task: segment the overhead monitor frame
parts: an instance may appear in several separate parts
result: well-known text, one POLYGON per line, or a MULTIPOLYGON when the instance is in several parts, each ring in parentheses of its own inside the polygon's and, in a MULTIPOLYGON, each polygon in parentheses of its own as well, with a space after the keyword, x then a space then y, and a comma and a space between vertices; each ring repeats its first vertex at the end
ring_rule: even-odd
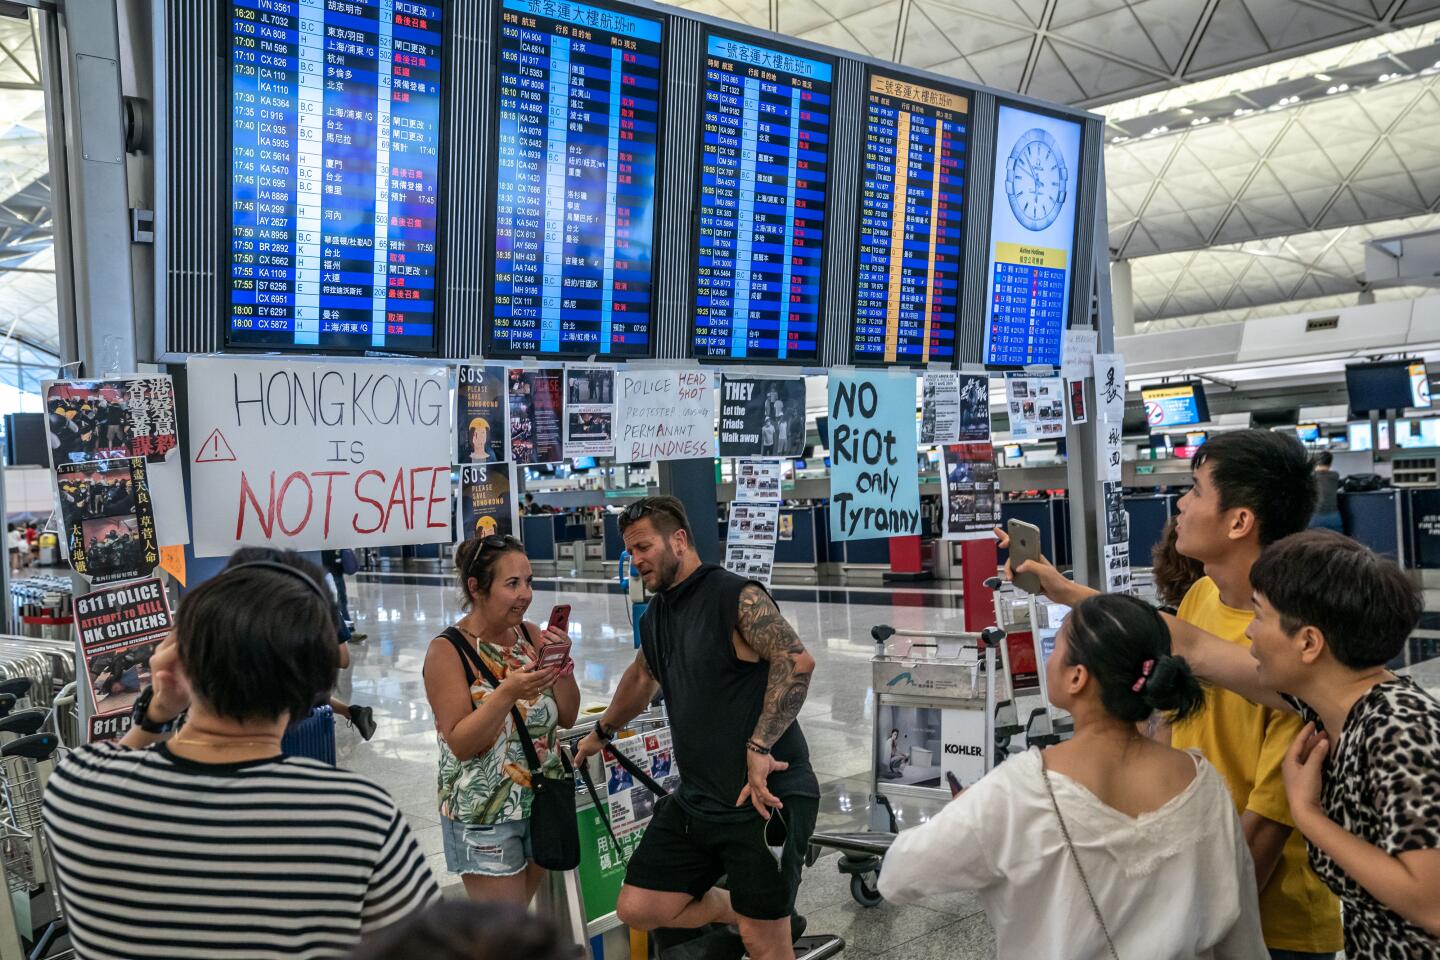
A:
POLYGON ((827 112, 827 139, 824 170, 825 199, 822 208, 820 244, 818 260, 823 270, 831 240, 826 226, 834 203, 833 184, 833 143, 835 127, 835 71, 839 64, 832 54, 774 39, 771 35, 752 35, 741 29, 716 26, 704 21, 700 37, 699 71, 696 78, 697 118, 701 141, 697 146, 690 194, 693 204, 691 240, 687 270, 691 288, 688 300, 690 308, 683 354, 685 358, 708 364, 725 365, 729 364, 803 366, 820 364, 823 355, 826 329, 825 314, 827 285, 822 279, 817 288, 815 346, 813 355, 804 357, 768 358, 699 355, 695 347, 699 293, 698 276, 700 249, 704 166, 703 117, 705 110, 705 90, 709 42, 712 37, 719 37, 810 60, 827 63, 832 70, 829 85, 830 106, 827 112))
POLYGON ((219 280, 223 302, 223 342, 225 351, 239 353, 262 353, 281 352, 291 354, 341 356, 373 356, 396 355, 421 358, 439 357, 442 353, 446 326, 445 265, 449 223, 445 213, 444 192, 449 185, 450 161, 449 115, 452 104, 454 81, 455 20, 453 0, 423 0, 442 8, 440 54, 441 58, 436 171, 435 252, 433 300, 434 308, 430 346, 424 350, 366 346, 331 346, 323 344, 295 344, 290 330, 291 343, 246 342, 233 339, 233 296, 235 188, 234 177, 235 32, 232 24, 234 0, 227 0, 222 6, 224 13, 223 55, 221 66, 225 73, 224 85, 227 106, 224 111, 225 191, 219 202, 225 203, 224 215, 216 219, 224 233, 220 239, 221 269, 219 280))
MULTIPOLYGON (((630 5, 604 0, 577 0, 582 4, 618 14, 659 22, 661 33, 658 72, 660 84, 657 88, 655 166, 652 188, 651 231, 649 240, 651 289, 649 307, 646 313, 647 349, 642 353, 604 353, 580 350, 530 351, 495 346, 494 337, 494 312, 496 283, 499 179, 498 170, 485 189, 489 203, 489 216, 484 226, 489 243, 485 261, 488 268, 483 287, 485 318, 482 323, 482 355, 488 358, 515 359, 530 357, 561 360, 591 359, 608 362, 653 358, 656 353, 657 294, 655 285, 657 276, 655 250, 663 201, 664 163, 667 129, 665 81, 667 77, 674 17, 649 6, 630 5)), ((500 86, 503 67, 499 53, 504 25, 503 0, 495 0, 496 13, 491 39, 494 62, 491 67, 492 99, 486 106, 491 132, 488 146, 499 154, 501 105, 500 86)))

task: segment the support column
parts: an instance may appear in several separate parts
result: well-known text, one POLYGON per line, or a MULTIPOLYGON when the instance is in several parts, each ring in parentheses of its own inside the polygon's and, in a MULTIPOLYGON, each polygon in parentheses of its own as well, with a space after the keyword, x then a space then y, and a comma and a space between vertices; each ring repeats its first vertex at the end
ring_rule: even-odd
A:
POLYGON ((718 531, 719 516, 715 461, 711 459, 690 459, 686 460, 662 461, 658 465, 658 493, 676 497, 681 501, 691 524, 696 551, 703 562, 723 563, 723 553, 718 531))
POLYGON ((1132 281, 1132 263, 1128 260, 1120 260, 1109 263, 1109 271, 1114 337, 1126 337, 1135 334, 1135 320, 1132 281))

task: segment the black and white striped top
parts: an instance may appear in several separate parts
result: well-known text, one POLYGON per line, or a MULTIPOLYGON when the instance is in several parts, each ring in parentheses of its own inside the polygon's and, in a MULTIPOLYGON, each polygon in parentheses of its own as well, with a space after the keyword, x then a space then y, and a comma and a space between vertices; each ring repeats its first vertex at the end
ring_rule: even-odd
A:
POLYGON ((403 817, 385 791, 362 777, 309 759, 281 758, 233 764, 203 764, 175 757, 162 744, 142 751, 98 743, 72 751, 58 764, 45 793, 43 815, 72 939, 81 959, 135 958, 298 960, 343 956, 364 934, 392 923, 440 898, 435 879, 403 817))

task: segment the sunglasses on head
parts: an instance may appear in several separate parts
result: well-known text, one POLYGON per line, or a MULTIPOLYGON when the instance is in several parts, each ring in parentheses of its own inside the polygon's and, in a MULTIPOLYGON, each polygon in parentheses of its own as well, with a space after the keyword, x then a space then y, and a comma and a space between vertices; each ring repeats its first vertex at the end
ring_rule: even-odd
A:
POLYGON ((513 545, 518 546, 522 545, 519 539, 511 535, 490 535, 483 538, 481 542, 481 550, 494 548, 498 549, 513 545))

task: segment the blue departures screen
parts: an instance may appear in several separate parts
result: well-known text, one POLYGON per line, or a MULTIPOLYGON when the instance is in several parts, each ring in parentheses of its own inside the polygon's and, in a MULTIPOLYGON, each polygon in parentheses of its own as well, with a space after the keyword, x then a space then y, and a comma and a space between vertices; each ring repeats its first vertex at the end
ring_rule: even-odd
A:
POLYGON ((708 37, 703 87, 703 125, 693 355, 700 359, 818 360, 822 244, 828 161, 832 65, 773 48, 713 34, 708 37))
POLYGON ((1075 266, 1073 260, 1082 134, 1081 122, 1001 104, 997 116, 997 147, 992 197, 987 308, 984 357, 986 365, 1019 366, 1034 364, 1060 365, 1075 266))
POLYGON ((963 95, 877 74, 869 78, 859 249, 854 357, 857 362, 918 363, 953 359, 962 260, 965 163, 968 138, 968 98, 963 95))
POLYGON ((502 354, 645 356, 650 353, 653 219, 657 158, 662 20, 565 0, 503 0, 500 45, 496 270, 489 353, 502 354))
POLYGON ((230 4, 232 128, 230 315, 227 342, 236 346, 433 353, 436 349, 437 196, 440 147, 442 4, 388 0, 354 0, 338 5, 321 0, 236 0, 230 4))

